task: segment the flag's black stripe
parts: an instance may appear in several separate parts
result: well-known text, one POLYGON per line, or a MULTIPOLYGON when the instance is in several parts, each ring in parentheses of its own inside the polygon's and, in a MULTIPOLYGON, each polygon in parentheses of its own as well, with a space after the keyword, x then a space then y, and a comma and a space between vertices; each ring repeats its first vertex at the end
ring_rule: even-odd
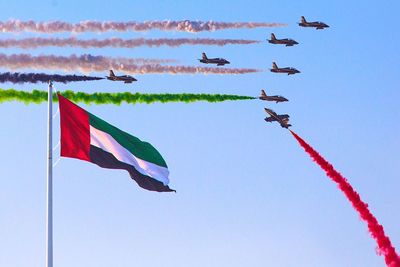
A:
POLYGON ((103 150, 97 147, 90 145, 90 158, 91 162, 103 168, 116 169, 122 169, 128 171, 132 179, 136 181, 139 186, 143 188, 151 191, 164 192, 173 192, 176 191, 171 189, 167 186, 163 185, 163 183, 154 179, 154 178, 144 175, 140 173, 132 166, 128 164, 121 162, 117 159, 110 153, 103 150))

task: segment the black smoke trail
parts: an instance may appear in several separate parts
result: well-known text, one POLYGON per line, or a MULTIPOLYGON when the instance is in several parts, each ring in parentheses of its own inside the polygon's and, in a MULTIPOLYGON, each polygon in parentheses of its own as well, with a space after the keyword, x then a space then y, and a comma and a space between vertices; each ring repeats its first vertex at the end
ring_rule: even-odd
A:
POLYGON ((81 81, 91 81, 105 79, 101 77, 86 76, 84 75, 62 75, 56 74, 34 73, 17 73, 19 72, 13 73, 7 72, 5 73, 0 73, 0 83, 8 82, 20 84, 23 83, 46 83, 50 81, 57 82, 65 83, 81 81))
MULTIPOLYGON (((149 104, 157 102, 163 103, 174 102, 179 102, 190 103, 199 101, 214 102, 212 103, 226 101, 247 100, 258 99, 254 97, 237 95, 219 94, 201 94, 181 93, 176 94, 162 93, 158 94, 125 92, 119 93, 92 93, 76 92, 68 90, 60 93, 65 97, 75 102, 79 102, 87 104, 112 104, 119 105, 123 103, 132 104, 138 104, 140 103, 149 104)), ((34 103, 39 104, 47 101, 47 91, 35 90, 31 92, 21 91, 13 89, 0 89, 0 103, 13 101, 22 102, 26 104, 34 103)), ((56 95, 54 93, 53 98, 54 102, 58 100, 56 95)))

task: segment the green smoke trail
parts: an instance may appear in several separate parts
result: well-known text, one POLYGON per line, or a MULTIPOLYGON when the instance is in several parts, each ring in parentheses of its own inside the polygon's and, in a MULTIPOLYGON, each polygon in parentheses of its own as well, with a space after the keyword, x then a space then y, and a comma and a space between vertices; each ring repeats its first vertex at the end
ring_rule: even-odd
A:
MULTIPOLYGON (((134 104, 141 103, 150 104, 156 102, 166 103, 169 102, 181 102, 190 103, 198 101, 219 102, 230 100, 247 100, 256 99, 255 97, 223 94, 193 94, 189 93, 173 94, 166 93, 162 94, 151 94, 123 92, 121 93, 92 93, 76 92, 68 90, 61 93, 62 95, 74 102, 81 102, 87 104, 111 104, 120 105, 121 103, 134 104)), ((12 101, 22 102, 26 104, 34 103, 39 104, 47 101, 47 91, 35 90, 31 92, 21 91, 13 89, 0 89, 0 103, 12 101)), ((53 98, 54 101, 58 101, 57 97, 54 93, 53 98)))

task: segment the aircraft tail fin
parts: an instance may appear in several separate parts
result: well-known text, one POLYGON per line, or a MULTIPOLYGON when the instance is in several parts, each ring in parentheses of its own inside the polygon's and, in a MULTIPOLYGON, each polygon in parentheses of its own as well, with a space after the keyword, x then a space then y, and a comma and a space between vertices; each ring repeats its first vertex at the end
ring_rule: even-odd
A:
POLYGON ((264 90, 262 88, 261 93, 261 97, 266 97, 267 96, 264 90))
POLYGON ((307 22, 304 16, 301 16, 301 21, 302 23, 306 23, 307 22))
POLYGON ((207 60, 208 59, 206 55, 207 54, 203 52, 202 54, 202 58, 203 60, 207 60))
POLYGON ((275 34, 273 33, 271 33, 271 40, 276 40, 275 34))
POLYGON ((109 75, 110 77, 114 77, 115 75, 113 71, 114 70, 109 70, 109 75))
POLYGON ((278 67, 276 63, 274 62, 272 62, 272 67, 273 69, 277 69, 278 67))

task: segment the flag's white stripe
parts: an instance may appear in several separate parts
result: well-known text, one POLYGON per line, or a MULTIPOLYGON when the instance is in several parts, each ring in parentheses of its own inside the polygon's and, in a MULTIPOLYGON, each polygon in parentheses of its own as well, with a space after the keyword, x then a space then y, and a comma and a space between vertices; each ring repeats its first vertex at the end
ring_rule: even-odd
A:
POLYGON ((141 159, 135 156, 129 151, 124 147, 119 144, 111 135, 105 132, 99 130, 95 128, 90 125, 90 144, 110 153, 120 161, 133 166, 137 171, 144 175, 149 176, 161 182, 166 186, 169 182, 168 175, 169 177, 169 172, 167 168, 155 164, 141 159))

